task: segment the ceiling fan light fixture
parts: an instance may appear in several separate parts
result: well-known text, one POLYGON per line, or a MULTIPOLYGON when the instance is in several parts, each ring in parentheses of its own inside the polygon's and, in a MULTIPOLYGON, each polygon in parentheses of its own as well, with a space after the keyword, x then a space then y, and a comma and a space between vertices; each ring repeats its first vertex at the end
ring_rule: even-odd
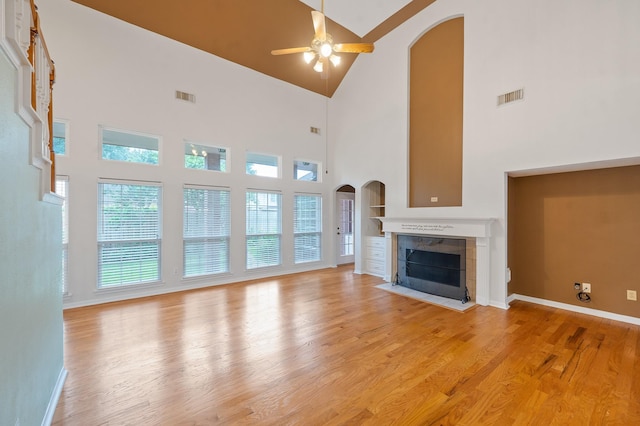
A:
POLYGON ((322 79, 328 79, 330 63, 335 67, 339 66, 341 62, 341 57, 333 53, 371 53, 374 49, 373 43, 341 43, 335 44, 332 36, 326 30, 326 19, 324 13, 324 1, 322 1, 321 11, 313 10, 311 12, 314 30, 314 36, 309 46, 305 47, 297 47, 272 50, 271 55, 282 55, 303 53, 303 60, 308 64, 315 61, 313 70, 322 74, 322 79))
POLYGON ((333 50, 333 49, 331 45, 329 42, 324 42, 320 47, 320 53, 323 57, 328 58, 332 54, 333 50))
POLYGON ((306 51, 308 52, 304 52, 303 55, 304 60, 308 65, 315 57, 315 53, 312 51, 306 51))

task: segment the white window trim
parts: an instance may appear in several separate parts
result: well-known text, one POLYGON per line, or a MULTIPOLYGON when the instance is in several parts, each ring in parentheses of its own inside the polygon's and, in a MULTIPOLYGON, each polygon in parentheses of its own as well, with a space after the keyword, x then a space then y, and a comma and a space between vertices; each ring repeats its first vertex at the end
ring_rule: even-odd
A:
MULTIPOLYGON (((158 219, 159 223, 157 239, 137 240, 135 241, 158 241, 158 280, 138 283, 130 283, 104 287, 100 287, 99 278, 99 248, 101 243, 96 233, 96 243, 98 263, 96 266, 96 282, 95 293, 109 293, 126 291, 134 288, 137 289, 152 287, 157 287, 163 284, 162 277, 162 268, 163 264, 162 260, 163 226, 163 194, 164 188, 162 182, 152 181, 135 180, 127 179, 127 180, 104 178, 98 178, 98 185, 103 184, 130 185, 142 185, 159 187, 158 219)), ((96 232, 99 232, 100 222, 98 218, 96 232)), ((96 213, 99 216, 101 212, 98 205, 96 213)), ((117 242, 115 239, 109 242, 117 242)))
POLYGON ((304 193, 298 192, 294 194, 294 201, 293 210, 294 208, 293 216, 294 220, 293 227, 293 236, 294 264, 306 264, 314 262, 318 262, 322 261, 322 245, 324 212, 323 208, 324 200, 322 194, 314 193, 304 193), (295 232, 295 196, 307 196, 316 197, 320 199, 320 230, 315 232, 295 232), (320 254, 318 259, 298 262, 295 259, 295 237, 300 235, 318 235, 319 237, 320 244, 318 248, 320 254))
POLYGON ((294 175, 295 169, 295 162, 306 162, 317 165, 316 180, 314 181, 308 181, 295 178, 295 175, 293 178, 294 181, 299 182, 303 182, 311 184, 322 183, 322 163, 319 161, 300 158, 294 158, 291 164, 292 166, 291 175, 294 175))
POLYGON ((157 167, 162 165, 162 152, 163 138, 159 135, 115 127, 103 125, 98 125, 99 132, 98 143, 99 143, 98 150, 98 160, 103 161, 139 165, 157 167), (154 164, 141 162, 135 162, 118 160, 104 159, 103 156, 103 133, 105 130, 128 134, 135 136, 157 139, 158 143, 158 163, 154 164))
POLYGON ((282 156, 270 153, 261 152, 253 151, 245 151, 245 163, 244 161, 245 170, 244 171, 247 176, 253 176, 257 178, 278 179, 282 179, 282 156), (253 175, 246 172, 246 168, 249 155, 257 155, 275 158, 277 163, 277 176, 273 176, 253 175))
POLYGON ((56 153, 56 157, 60 156, 61 157, 69 157, 70 155, 70 121, 66 119, 62 119, 56 118, 52 120, 54 124, 57 123, 63 124, 65 128, 65 152, 64 154, 60 154, 56 153))
POLYGON ((65 175, 56 175, 56 187, 59 182, 65 182, 65 191, 63 205, 64 209, 63 220, 63 231, 64 233, 66 228, 66 243, 63 238, 62 245, 62 251, 66 254, 63 266, 63 273, 64 279, 62 283, 62 291, 63 298, 67 299, 72 295, 69 291, 69 270, 68 266, 69 260, 69 241, 70 237, 69 218, 69 176, 65 175))
MULTIPOLYGON (((211 172, 218 173, 224 173, 226 174, 231 173, 231 150, 229 147, 221 146, 214 144, 210 142, 200 142, 192 140, 184 139, 183 141, 185 146, 188 145, 193 145, 201 147, 217 149, 225 149, 225 171, 219 170, 205 169, 189 168, 185 166, 183 168, 187 170, 191 170, 211 172)), ((184 163, 184 156, 183 158, 183 165, 184 163)), ((187 154, 185 151, 185 155, 187 154)))
MULTIPOLYGON (((185 263, 184 244, 187 239, 184 235, 184 201, 183 204, 183 229, 182 238, 183 242, 182 263, 182 280, 192 280, 215 276, 218 277, 226 274, 230 274, 231 262, 231 246, 232 214, 233 216, 232 207, 232 195, 229 187, 212 186, 191 184, 185 184, 183 187, 183 201, 184 199, 184 190, 191 189, 201 190, 224 191, 228 192, 229 203, 228 206, 229 212, 228 235, 225 237, 227 241, 227 257, 228 261, 227 266, 227 271, 222 272, 185 276, 185 263)), ((223 237, 193 237, 189 239, 218 239, 223 237)))
POLYGON ((279 196, 279 233, 257 234, 248 234, 246 228, 248 219, 245 215, 245 248, 244 246, 245 260, 244 264, 246 271, 253 271, 271 268, 281 267, 283 262, 282 251, 282 243, 283 225, 282 221, 283 207, 283 195, 281 191, 267 190, 251 188, 247 188, 245 192, 245 204, 244 208, 246 216, 246 195, 251 192, 267 194, 274 194, 279 196), (268 265, 251 268, 248 267, 248 243, 250 239, 265 236, 272 237, 274 236, 278 238, 279 254, 278 263, 274 265, 268 265))

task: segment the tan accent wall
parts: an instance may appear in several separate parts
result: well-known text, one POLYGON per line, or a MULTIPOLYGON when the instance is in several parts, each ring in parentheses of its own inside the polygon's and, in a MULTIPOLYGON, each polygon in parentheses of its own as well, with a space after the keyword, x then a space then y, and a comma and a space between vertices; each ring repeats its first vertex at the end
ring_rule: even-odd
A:
POLYGON ((463 98, 464 34, 464 18, 460 17, 442 23, 427 32, 412 46, 410 54, 410 113, 409 138, 409 207, 462 206, 462 152, 463 98))
POLYGON ((640 301, 626 301, 626 290, 635 290, 640 294, 640 166, 623 167, 515 178, 509 179, 509 265, 512 271, 512 279, 509 292, 636 317, 640 317, 640 301), (573 282, 590 282, 592 287, 591 303, 584 303, 577 300, 573 282))

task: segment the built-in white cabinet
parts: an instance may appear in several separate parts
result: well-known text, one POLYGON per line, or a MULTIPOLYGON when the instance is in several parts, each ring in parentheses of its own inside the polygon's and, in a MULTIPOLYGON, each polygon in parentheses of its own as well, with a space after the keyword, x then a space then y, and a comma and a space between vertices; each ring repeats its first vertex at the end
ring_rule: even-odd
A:
POLYGON ((385 237, 378 237, 368 236, 365 237, 364 252, 364 260, 365 272, 369 274, 384 277, 385 273, 385 237))

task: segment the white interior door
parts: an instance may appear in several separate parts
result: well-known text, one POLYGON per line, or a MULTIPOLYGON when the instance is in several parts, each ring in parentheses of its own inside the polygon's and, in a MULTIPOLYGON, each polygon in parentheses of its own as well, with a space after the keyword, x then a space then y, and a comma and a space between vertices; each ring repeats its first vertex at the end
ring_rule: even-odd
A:
POLYGON ((355 228, 354 224, 355 216, 355 193, 337 192, 336 197, 337 239, 336 237, 337 245, 337 264, 354 263, 355 236, 354 232, 355 228))

